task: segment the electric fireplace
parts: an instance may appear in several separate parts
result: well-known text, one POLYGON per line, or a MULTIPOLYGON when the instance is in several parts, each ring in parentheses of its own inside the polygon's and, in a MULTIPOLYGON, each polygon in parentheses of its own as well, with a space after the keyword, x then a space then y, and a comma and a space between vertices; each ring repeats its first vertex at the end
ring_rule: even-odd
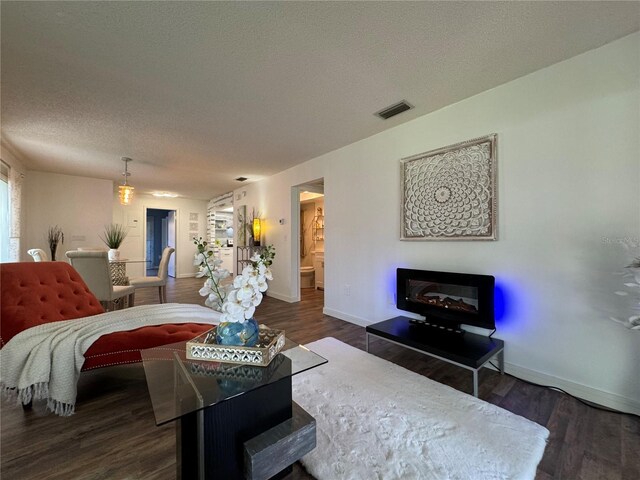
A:
POLYGON ((494 294, 495 280, 494 276, 431 271, 397 268, 397 287, 396 296, 398 309, 419 314, 426 318, 415 322, 450 333, 463 333, 459 325, 463 324, 490 329, 495 328, 494 307, 494 294))

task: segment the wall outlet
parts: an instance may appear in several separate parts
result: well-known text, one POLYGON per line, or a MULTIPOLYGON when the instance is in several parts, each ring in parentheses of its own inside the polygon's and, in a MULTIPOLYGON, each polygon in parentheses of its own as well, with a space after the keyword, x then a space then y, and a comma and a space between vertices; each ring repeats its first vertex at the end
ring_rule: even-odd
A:
POLYGON ((351 292, 351 286, 347 284, 345 284, 343 288, 344 295, 346 296, 350 296, 351 292))

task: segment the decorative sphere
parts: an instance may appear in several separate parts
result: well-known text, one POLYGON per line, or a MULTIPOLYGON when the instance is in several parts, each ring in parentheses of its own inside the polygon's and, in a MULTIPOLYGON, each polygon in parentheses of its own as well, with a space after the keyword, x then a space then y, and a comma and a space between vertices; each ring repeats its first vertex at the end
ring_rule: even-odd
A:
POLYGON ((259 337, 259 327, 257 322, 255 319, 251 318, 242 323, 238 322, 223 322, 218 325, 216 329, 216 343, 220 345, 239 346, 254 347, 258 341, 259 337))

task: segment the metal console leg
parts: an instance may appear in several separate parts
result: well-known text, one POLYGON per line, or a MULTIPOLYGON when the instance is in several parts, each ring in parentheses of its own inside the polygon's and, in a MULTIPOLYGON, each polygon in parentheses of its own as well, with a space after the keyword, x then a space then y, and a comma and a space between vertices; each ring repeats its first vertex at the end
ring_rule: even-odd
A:
POLYGON ((498 354, 499 370, 502 376, 505 372, 504 363, 504 350, 503 350, 498 354))
POLYGON ((473 394, 477 399, 478 395, 478 371, 477 369, 473 369, 473 394))
POLYGON ((369 352, 369 344, 370 334, 368 333, 365 334, 366 340, 366 352, 369 352))

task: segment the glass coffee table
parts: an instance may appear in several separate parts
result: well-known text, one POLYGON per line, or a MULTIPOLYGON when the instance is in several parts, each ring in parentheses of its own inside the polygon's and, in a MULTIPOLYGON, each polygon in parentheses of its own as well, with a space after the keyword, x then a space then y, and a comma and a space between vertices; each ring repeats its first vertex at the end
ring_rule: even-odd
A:
POLYGON ((186 359, 186 341, 140 351, 157 426, 178 420, 176 430, 177 479, 223 479, 282 478, 292 470, 292 464, 315 447, 315 420, 292 400, 292 376, 323 364, 328 360, 287 338, 283 350, 265 367, 186 359))

